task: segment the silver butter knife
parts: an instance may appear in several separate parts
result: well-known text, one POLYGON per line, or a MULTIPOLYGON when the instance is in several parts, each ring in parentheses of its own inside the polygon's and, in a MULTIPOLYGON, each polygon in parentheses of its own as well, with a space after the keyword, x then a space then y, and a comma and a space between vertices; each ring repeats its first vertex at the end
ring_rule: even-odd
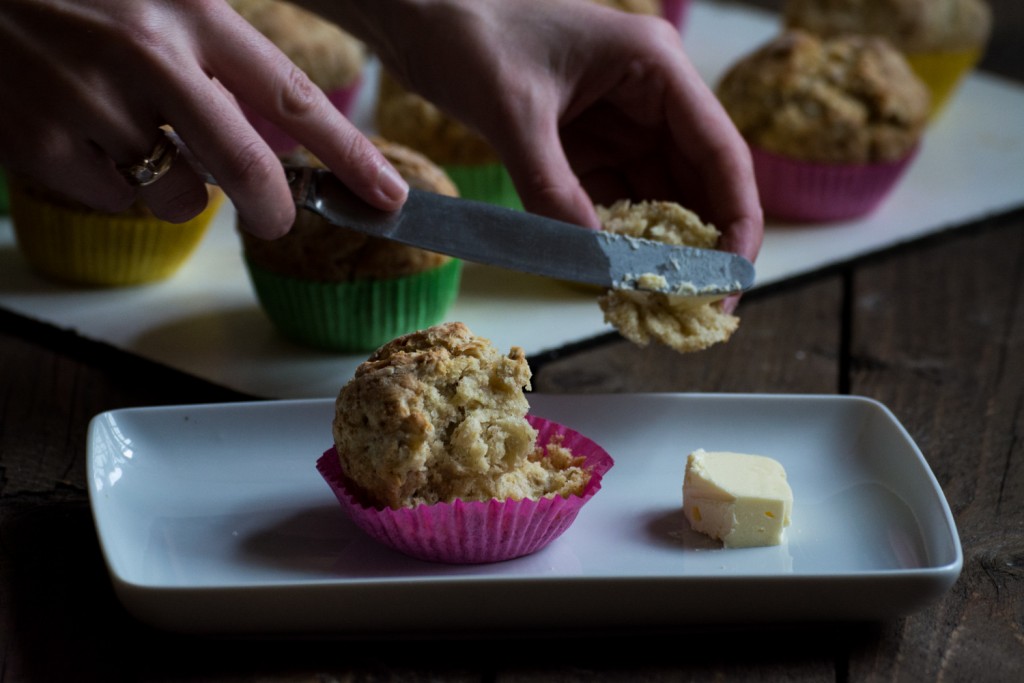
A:
POLYGON ((741 256, 727 252, 672 245, 590 229, 478 201, 450 197, 412 188, 403 207, 398 212, 384 212, 365 204, 328 170, 286 166, 286 174, 297 206, 317 214, 328 222, 360 232, 474 262, 612 289, 638 289, 678 295, 720 298, 749 289, 756 279, 753 264, 741 256))
MULTIPOLYGON (((285 165, 286 176, 297 206, 315 213, 331 223, 363 233, 471 261, 611 289, 655 291, 676 295, 717 299, 749 289, 755 282, 754 264, 741 256, 728 252, 673 245, 585 228, 522 211, 517 211, 482 202, 454 198, 411 188, 407 201, 398 212, 385 212, 371 207, 344 186, 329 170, 285 165)), ((218 184, 173 130, 165 129, 165 133, 195 170, 210 184, 218 184)))

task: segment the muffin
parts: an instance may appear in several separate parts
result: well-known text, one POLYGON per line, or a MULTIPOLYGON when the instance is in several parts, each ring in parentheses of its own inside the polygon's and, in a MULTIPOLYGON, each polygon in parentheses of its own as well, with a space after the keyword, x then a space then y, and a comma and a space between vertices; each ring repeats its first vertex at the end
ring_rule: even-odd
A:
POLYGON ((612 460, 603 450, 575 431, 529 414, 529 404, 524 392, 530 385, 531 372, 521 347, 502 355, 487 339, 474 335, 462 322, 449 322, 394 339, 370 355, 338 394, 333 425, 334 446, 322 455, 317 466, 352 519, 370 535, 400 551, 420 559, 464 563, 500 561, 537 551, 562 534, 597 489, 612 460))
POLYGON ((456 185, 461 197, 521 210, 522 204, 511 178, 492 146, 483 136, 440 110, 427 100, 405 89, 383 68, 380 76, 378 97, 374 112, 375 127, 381 136, 420 152, 443 169, 456 185))
POLYGON ((663 0, 589 0, 595 3, 630 13, 653 15, 660 15, 664 4, 663 0))
POLYGON ((199 215, 183 223, 172 223, 157 219, 144 204, 139 201, 122 213, 108 213, 97 211, 11 173, 8 177, 11 219, 18 249, 33 269, 46 278, 70 284, 96 286, 126 286, 161 281, 173 275, 195 251, 225 197, 218 187, 208 186, 209 198, 207 206, 199 215))
MULTIPOLYGON (((738 327, 739 318, 724 311, 719 301, 701 297, 676 296, 654 291, 610 290, 598 300, 606 321, 615 327, 625 338, 640 346, 646 346, 653 340, 682 353, 698 351, 728 340, 738 327)), ((596 206, 604 231, 671 244, 714 249, 721 234, 715 227, 702 222, 696 214, 672 202, 660 201, 631 202, 622 200, 609 207, 596 206)))
POLYGON ((594 2, 630 13, 658 16, 662 17, 681 30, 685 27, 691 0, 590 0, 594 2))
MULTIPOLYGON (((347 116, 351 113, 363 81, 366 51, 362 43, 336 25, 311 12, 283 0, 229 0, 232 7, 245 19, 272 42, 324 92, 337 109, 347 116)), ((250 122, 277 154, 287 153, 298 147, 298 142, 241 100, 240 106, 250 122)))
POLYGON ((716 94, 751 148, 757 182, 765 215, 769 218, 813 222, 858 218, 874 210, 893 189, 915 155, 922 138, 929 111, 929 91, 911 69, 902 55, 883 38, 859 35, 822 39, 805 32, 793 30, 780 34, 731 66, 719 83, 716 94))
POLYGON ((862 34, 882 36, 905 55, 910 65, 930 90, 932 114, 937 113, 948 100, 963 77, 978 63, 983 54, 992 30, 992 12, 985 0, 787 0, 783 9, 784 20, 787 26, 827 37, 849 34, 862 34))
MULTIPOLYGON (((272 323, 285 337, 302 344, 331 351, 354 352, 371 350, 397 336, 440 322, 457 296, 463 262, 451 257, 335 226, 312 213, 300 209, 291 230, 281 238, 267 241, 254 236, 239 226, 246 266, 259 302, 272 323)), ((394 143, 376 137, 373 141, 412 187, 457 197, 457 189, 443 171, 420 154, 394 143)), ((303 149, 296 151, 284 160, 298 165, 323 167, 319 160, 303 149)))

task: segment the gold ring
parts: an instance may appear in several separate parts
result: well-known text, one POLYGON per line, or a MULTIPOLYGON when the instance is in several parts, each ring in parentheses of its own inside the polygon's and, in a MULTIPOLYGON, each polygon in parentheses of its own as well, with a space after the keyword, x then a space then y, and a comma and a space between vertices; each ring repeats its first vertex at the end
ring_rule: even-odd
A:
POLYGON ((169 170, 177 155, 179 149, 164 134, 161 137, 147 157, 136 163, 125 166, 119 166, 118 169, 130 184, 140 187, 145 187, 154 183, 165 173, 169 170))

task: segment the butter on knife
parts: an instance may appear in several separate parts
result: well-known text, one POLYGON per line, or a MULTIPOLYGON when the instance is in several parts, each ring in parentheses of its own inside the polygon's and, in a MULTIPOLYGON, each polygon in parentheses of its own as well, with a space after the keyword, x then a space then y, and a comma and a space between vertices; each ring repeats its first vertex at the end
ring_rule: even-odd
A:
POLYGON ((720 298, 746 290, 754 284, 754 267, 747 259, 733 253, 667 244, 645 239, 592 230, 523 211, 412 189, 401 211, 383 212, 363 202, 327 170, 302 167, 285 167, 296 204, 337 225, 360 232, 479 263, 612 289, 655 291, 673 295, 720 298))

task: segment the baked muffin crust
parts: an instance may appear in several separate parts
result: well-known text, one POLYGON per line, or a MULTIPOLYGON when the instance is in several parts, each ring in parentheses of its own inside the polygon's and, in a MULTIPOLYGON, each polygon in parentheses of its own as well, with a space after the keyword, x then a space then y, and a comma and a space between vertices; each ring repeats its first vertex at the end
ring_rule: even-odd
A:
POLYGON ((659 15, 662 9, 662 4, 661 0, 590 0, 593 2, 630 13, 653 15, 659 15))
POLYGON ((787 0, 783 8, 784 23, 789 27, 803 29, 821 36, 832 37, 845 34, 862 34, 882 36, 903 52, 940 51, 952 51, 982 47, 988 40, 992 25, 991 9, 984 0, 787 0))
POLYGON ((786 31, 737 62, 728 70, 716 90, 720 100, 746 141, 764 150, 806 161, 834 163, 869 163, 903 159, 919 142, 929 115, 930 95, 925 85, 912 71, 903 55, 882 38, 858 35, 821 39, 803 31, 786 31))
MULTIPOLYGON (((613 325, 623 336, 639 346, 647 346, 653 339, 681 353, 697 351, 727 340, 738 327, 739 318, 723 311, 719 302, 696 297, 674 296, 658 292, 610 290, 598 300, 607 322, 613 325)), ((610 207, 596 207, 604 229, 610 232, 672 244, 714 249, 720 236, 718 229, 704 223, 692 212, 672 202, 654 201, 635 203, 623 199, 610 207)))
POLYGON ((499 157, 488 141, 480 134, 443 112, 426 99, 404 88, 386 70, 381 71, 379 86, 379 95, 374 114, 376 127, 382 137, 406 146, 423 154, 435 163, 445 165, 477 165, 498 163, 499 157))
POLYGON ((362 72, 365 60, 365 49, 362 43, 335 24, 325 20, 315 14, 284 0, 229 0, 232 7, 245 19, 272 42, 321 89, 328 92, 353 84, 362 72))
MULTIPOLYGON (((368 278, 392 278, 414 274, 440 266, 452 260, 449 256, 370 236, 330 224, 311 212, 298 211, 292 228, 286 235, 274 240, 261 239, 244 230, 240 231, 246 255, 255 264, 280 275, 327 282, 340 282, 368 278)), ((411 186, 449 196, 459 196, 456 187, 442 170, 421 154, 381 138, 371 139, 411 186)), ((322 168, 323 164, 306 150, 299 150, 285 161, 322 168)))
POLYGON ((486 339, 476 336, 461 322, 450 322, 400 337, 381 347, 358 367, 354 376, 338 393, 333 430, 335 445, 343 472, 371 505, 399 508, 440 502, 518 499, 581 493, 590 476, 561 444, 551 444, 545 453, 536 446, 537 431, 525 420, 529 405, 523 391, 530 386, 531 373, 522 348, 514 347, 504 356, 486 339))

